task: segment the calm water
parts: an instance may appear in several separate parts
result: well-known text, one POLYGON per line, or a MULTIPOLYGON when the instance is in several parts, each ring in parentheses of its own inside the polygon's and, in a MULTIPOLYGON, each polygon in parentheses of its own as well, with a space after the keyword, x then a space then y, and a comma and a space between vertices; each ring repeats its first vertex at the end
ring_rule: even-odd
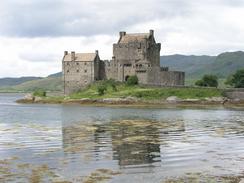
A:
POLYGON ((85 107, 74 105, 41 105, 17 104, 13 101, 23 96, 18 94, 0 94, 0 182, 58 182, 62 181, 79 182, 131 182, 163 182, 168 179, 189 175, 207 175, 211 176, 232 175, 236 176, 243 175, 244 169, 244 111, 240 110, 214 109, 209 110, 203 109, 147 109, 125 108, 93 107, 85 107))

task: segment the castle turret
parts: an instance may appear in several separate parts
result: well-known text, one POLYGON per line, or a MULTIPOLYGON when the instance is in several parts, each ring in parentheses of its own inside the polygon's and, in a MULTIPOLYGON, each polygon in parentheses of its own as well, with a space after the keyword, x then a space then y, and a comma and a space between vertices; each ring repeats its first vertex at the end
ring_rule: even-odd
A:
POLYGON ((127 35, 126 34, 126 32, 125 31, 121 31, 120 33, 119 31, 120 37, 127 35))
POLYGON ((71 53, 71 61, 75 61, 75 52, 73 50, 71 53))

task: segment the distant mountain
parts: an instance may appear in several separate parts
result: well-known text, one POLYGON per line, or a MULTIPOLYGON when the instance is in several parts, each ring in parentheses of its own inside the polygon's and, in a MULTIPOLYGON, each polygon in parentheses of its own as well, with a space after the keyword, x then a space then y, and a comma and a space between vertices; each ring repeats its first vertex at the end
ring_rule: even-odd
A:
POLYGON ((57 72, 59 73, 55 73, 48 76, 49 77, 61 77, 62 76, 62 72, 57 72))
POLYGON ((186 78, 188 79, 199 78, 203 76, 205 74, 214 74, 218 76, 220 78, 225 78, 229 75, 235 72, 237 69, 244 68, 244 52, 240 51, 236 52, 229 52, 223 53, 217 56, 193 56, 177 55, 161 56, 160 61, 162 66, 168 66, 170 70, 176 70, 185 71, 186 73, 186 78))
POLYGON ((14 86, 25 82, 34 80, 39 79, 41 79, 41 77, 21 77, 19 78, 1 78, 0 81, 0 87, 7 86, 14 86))
POLYGON ((13 90, 20 91, 33 91, 38 89, 42 89, 48 91, 62 91, 63 89, 63 85, 62 78, 60 77, 46 77, 41 79, 29 81, 12 87, 11 89, 13 90))

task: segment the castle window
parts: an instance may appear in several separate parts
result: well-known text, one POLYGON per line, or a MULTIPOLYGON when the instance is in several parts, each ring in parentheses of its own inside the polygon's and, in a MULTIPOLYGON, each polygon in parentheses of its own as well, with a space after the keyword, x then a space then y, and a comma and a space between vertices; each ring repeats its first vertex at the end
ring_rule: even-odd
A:
POLYGON ((85 65, 87 65, 86 61, 84 64, 85 65))
POLYGON ((77 72, 79 72, 79 69, 77 69, 77 72))
POLYGON ((67 73, 69 73, 69 70, 67 70, 67 73))
POLYGON ((87 70, 84 70, 85 73, 87 73, 87 70))
POLYGON ((70 65, 69 61, 68 63, 67 61, 67 65, 70 65))

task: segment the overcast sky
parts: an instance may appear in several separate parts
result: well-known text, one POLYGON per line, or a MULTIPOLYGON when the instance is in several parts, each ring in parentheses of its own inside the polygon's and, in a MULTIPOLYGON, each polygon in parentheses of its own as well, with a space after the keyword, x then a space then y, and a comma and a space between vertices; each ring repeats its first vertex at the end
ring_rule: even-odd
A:
POLYGON ((110 59, 112 55, 112 44, 118 41, 118 31, 135 32, 148 32, 150 28, 155 30, 156 41, 162 43, 161 55, 177 54, 212 55, 216 55, 222 52, 231 51, 244 50, 244 0, 132 0, 27 0, 0 0, 0 48, 1 52, 0 57, 0 77, 6 77, 27 76, 31 75, 38 76, 44 76, 61 71, 61 62, 64 50, 80 52, 93 52, 98 48, 101 59, 110 59))

